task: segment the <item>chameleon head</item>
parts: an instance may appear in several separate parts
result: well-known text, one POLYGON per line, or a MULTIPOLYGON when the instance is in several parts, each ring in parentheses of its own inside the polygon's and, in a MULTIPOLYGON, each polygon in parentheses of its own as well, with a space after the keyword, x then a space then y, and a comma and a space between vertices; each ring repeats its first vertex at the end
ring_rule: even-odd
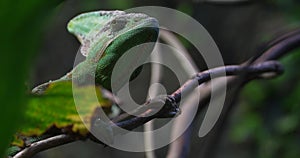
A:
MULTIPOLYGON (((86 63, 95 64, 96 70, 94 74, 96 83, 100 84, 107 89, 111 89, 111 75, 116 62, 128 50, 138 45, 150 42, 156 42, 159 31, 159 25, 156 19, 147 15, 139 13, 126 13, 122 11, 99 11, 95 12, 87 13, 78 16, 71 20, 68 25, 68 30, 77 36, 82 45, 81 52, 86 57, 86 63)), ((139 54, 136 58, 130 59, 122 66, 122 70, 118 78, 125 78, 121 76, 128 75, 128 68, 135 62, 137 58, 146 60, 152 51, 154 44, 142 48, 139 54)), ((135 78, 139 73, 141 69, 135 71, 131 77, 131 79, 135 78)), ((126 81, 119 81, 119 87, 125 84, 126 81)), ((75 76, 81 76, 79 73, 75 76)))
MULTIPOLYGON (((139 13, 127 13, 122 12, 122 14, 117 15, 113 17, 109 20, 103 25, 101 25, 101 28, 97 27, 89 33, 88 38, 89 36, 88 42, 84 43, 82 49, 82 53, 86 52, 88 59, 92 59, 96 62, 106 54, 105 50, 112 45, 113 42, 115 45, 118 40, 118 46, 124 45, 121 41, 125 41, 121 39, 127 39, 139 37, 149 37, 146 39, 136 39, 135 42, 137 44, 156 41, 158 34, 159 27, 158 22, 156 19, 147 15, 139 13)), ((131 46, 133 45, 128 45, 131 46)))
POLYGON ((158 21, 154 18, 148 16, 144 14, 138 13, 129 13, 127 14, 123 14, 114 18, 110 21, 107 24, 103 29, 101 32, 105 32, 107 29, 111 36, 123 34, 134 29, 150 27, 148 28, 158 28, 158 21))

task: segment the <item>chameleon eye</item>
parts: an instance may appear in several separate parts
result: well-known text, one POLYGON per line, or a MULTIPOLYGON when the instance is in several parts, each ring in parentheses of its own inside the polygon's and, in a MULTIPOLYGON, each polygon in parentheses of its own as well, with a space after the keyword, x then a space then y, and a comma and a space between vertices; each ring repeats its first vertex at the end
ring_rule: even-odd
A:
POLYGON ((118 22, 116 20, 112 20, 111 23, 112 24, 114 25, 118 22))
POLYGON ((111 23, 111 31, 113 32, 117 32, 121 30, 125 27, 127 23, 126 19, 114 19, 116 20, 112 20, 111 23))

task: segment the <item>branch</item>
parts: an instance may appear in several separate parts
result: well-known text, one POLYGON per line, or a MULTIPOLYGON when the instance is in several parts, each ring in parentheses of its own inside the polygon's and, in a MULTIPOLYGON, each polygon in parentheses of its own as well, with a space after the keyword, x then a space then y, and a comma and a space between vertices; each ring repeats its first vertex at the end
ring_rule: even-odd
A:
POLYGON ((130 130, 134 129, 144 124, 153 119, 158 118, 169 118, 174 117, 180 112, 178 105, 180 102, 182 96, 188 96, 190 92, 191 92, 197 87, 201 84, 210 80, 211 80, 211 75, 215 77, 215 78, 220 77, 236 75, 242 75, 247 74, 247 76, 260 76, 265 73, 270 72, 274 73, 277 75, 283 73, 283 68, 278 62, 274 61, 269 61, 263 63, 251 66, 243 66, 235 65, 215 68, 199 73, 192 79, 188 80, 185 84, 172 94, 164 97, 165 98, 155 98, 159 101, 164 100, 164 105, 161 109, 155 104, 157 100, 154 99, 154 101, 151 100, 142 106, 130 113, 135 115, 131 115, 126 113, 116 117, 113 121, 116 125, 125 129, 130 130))

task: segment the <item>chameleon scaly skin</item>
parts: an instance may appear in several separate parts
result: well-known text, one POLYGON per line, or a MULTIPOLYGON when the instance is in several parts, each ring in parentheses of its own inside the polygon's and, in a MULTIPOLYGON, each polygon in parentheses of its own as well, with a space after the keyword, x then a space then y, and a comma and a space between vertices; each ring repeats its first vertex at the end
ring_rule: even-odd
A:
MULTIPOLYGON (((84 83, 87 79, 95 77, 95 83, 101 85, 107 89, 111 89, 111 75, 115 64, 120 57, 129 49, 140 44, 151 42, 156 42, 159 31, 158 21, 156 19, 140 13, 126 13, 122 11, 94 11, 96 12, 84 13, 72 19, 68 25, 68 31, 76 36, 82 45, 80 50, 83 55, 86 56, 86 60, 77 65, 73 70, 61 78, 52 82, 45 83, 33 89, 32 92, 38 94, 43 93, 50 83, 75 79, 78 84, 84 83)), ((140 70, 139 68, 133 75, 133 78, 137 76, 140 70)), ((154 46, 145 50, 150 54, 154 46)), ((123 67, 125 71, 131 63, 127 63, 128 64, 123 67)))

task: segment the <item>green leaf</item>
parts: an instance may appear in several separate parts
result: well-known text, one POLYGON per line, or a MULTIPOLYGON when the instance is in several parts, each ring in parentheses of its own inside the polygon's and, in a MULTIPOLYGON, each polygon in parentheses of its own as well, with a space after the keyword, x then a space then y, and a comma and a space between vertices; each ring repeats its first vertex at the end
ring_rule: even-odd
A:
POLYGON ((76 87, 76 93, 80 95, 80 97, 84 98, 84 107, 81 106, 81 112, 80 110, 81 117, 78 115, 77 108, 74 103, 72 88, 72 81, 66 81, 64 82, 57 82, 51 83, 42 95, 31 95, 25 112, 25 116, 22 122, 22 126, 18 131, 15 139, 12 144, 22 147, 25 144, 21 138, 25 137, 40 136, 46 133, 49 134, 53 128, 57 129, 61 129, 65 132, 76 134, 85 137, 89 132, 90 124, 99 116, 95 116, 97 108, 111 109, 111 102, 103 97, 101 93, 101 89, 99 87, 89 86, 76 87), (96 91, 97 99, 96 100, 91 98, 93 95, 90 93, 95 93, 96 91), (87 128, 81 119, 82 117, 87 126, 87 128))

